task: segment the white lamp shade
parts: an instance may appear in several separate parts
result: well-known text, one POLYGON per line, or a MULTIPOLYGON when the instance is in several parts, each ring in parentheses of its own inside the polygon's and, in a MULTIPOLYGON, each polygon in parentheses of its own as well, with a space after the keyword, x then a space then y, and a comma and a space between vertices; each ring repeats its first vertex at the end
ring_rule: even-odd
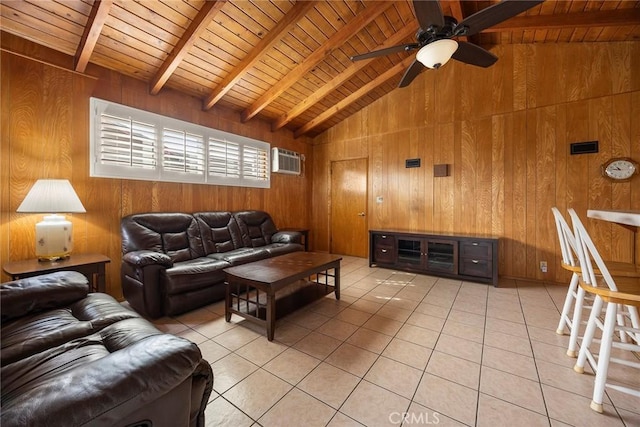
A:
POLYGON ((55 260, 68 257, 73 248, 72 231, 72 223, 63 216, 54 213, 82 213, 86 211, 76 193, 68 180, 50 179, 43 179, 36 182, 18 208, 16 212, 33 213, 48 213, 52 215, 45 215, 43 221, 36 224, 36 256, 41 260, 55 260))
POLYGON ((457 49, 459 44, 455 40, 449 39, 440 39, 428 44, 420 49, 416 55, 416 59, 428 68, 436 69, 448 62, 457 49))
POLYGON ((56 179, 41 179, 36 182, 18 208, 16 212, 27 213, 82 213, 87 212, 73 188, 68 180, 56 179))

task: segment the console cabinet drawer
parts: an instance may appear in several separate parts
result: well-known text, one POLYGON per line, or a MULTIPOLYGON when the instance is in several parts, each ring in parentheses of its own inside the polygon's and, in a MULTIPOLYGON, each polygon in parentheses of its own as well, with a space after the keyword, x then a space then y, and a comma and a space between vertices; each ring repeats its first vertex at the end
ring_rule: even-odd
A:
POLYGON ((375 248, 374 261, 378 263, 391 264, 395 263, 396 256, 392 245, 376 245, 375 248))
POLYGON ((492 278, 493 272, 492 265, 492 261, 487 259, 467 258, 461 258, 459 264, 459 274, 464 275, 480 277, 487 278, 492 278))
POLYGON ((461 258, 467 258, 478 259, 491 260, 492 256, 493 248, 491 242, 483 241, 464 241, 460 243, 459 253, 461 258))

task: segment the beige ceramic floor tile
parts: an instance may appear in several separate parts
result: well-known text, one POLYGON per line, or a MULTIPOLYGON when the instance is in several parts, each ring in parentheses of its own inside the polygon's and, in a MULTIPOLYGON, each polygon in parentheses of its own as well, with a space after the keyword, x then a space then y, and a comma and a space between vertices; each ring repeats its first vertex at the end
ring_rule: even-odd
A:
POLYGON ((537 341, 532 341, 531 344, 536 360, 540 360, 558 364, 563 366, 572 368, 575 364, 576 359, 567 356, 566 354, 567 348, 552 345, 537 341))
POLYGON ((343 370, 324 362, 319 365, 297 385, 298 388, 313 396, 328 405, 334 408, 339 408, 360 381, 360 378, 343 370))
POLYGON ((292 347, 319 359, 323 360, 340 345, 342 341, 317 332, 313 332, 303 338, 292 347))
POLYGON ((471 326, 481 328, 485 328, 485 316, 467 312, 463 311, 457 310, 452 309, 447 319, 451 320, 471 326))
POLYGON ((491 347, 485 346, 483 350, 482 363, 483 366, 487 366, 529 379, 534 381, 538 381, 538 376, 536 367, 533 358, 532 358, 515 353, 491 347))
POLYGON ((478 416, 477 427, 510 427, 517 425, 531 427, 549 427, 549 421, 547 417, 538 413, 525 409, 521 407, 487 395, 480 393, 478 405, 478 416))
POLYGON ((337 315, 335 317, 336 319, 344 321, 353 324, 357 326, 361 326, 371 317, 371 313, 369 313, 353 309, 354 308, 347 308, 342 311, 337 315))
POLYGON ((527 337, 520 337, 491 330, 487 330, 484 337, 484 343, 485 345, 510 351, 529 357, 533 357, 533 353, 531 347, 531 343, 527 337))
POLYGON ((274 340, 289 346, 293 345, 311 332, 311 329, 305 328, 291 322, 286 322, 278 322, 274 334, 274 340))
POLYGON ((258 419, 270 408, 286 394, 293 386, 262 369, 258 369, 242 381, 229 390, 224 393, 223 397, 254 419, 258 419))
POLYGON ((489 330, 500 332, 520 337, 527 337, 527 327, 522 323, 512 322, 491 317, 487 317, 486 322, 486 329, 489 330))
POLYGON ((364 426, 360 423, 340 412, 337 412, 331 420, 327 426, 328 427, 361 427, 364 426))
POLYGON ((557 334, 554 329, 553 331, 548 329, 540 328, 533 326, 528 326, 529 337, 531 341, 537 341, 542 342, 564 348, 568 348, 569 342, 569 332, 568 328, 565 328, 565 334, 561 335, 557 334))
MULTIPOLYGON (((406 414, 403 414, 404 425, 409 426, 415 425, 416 426, 431 426, 436 425, 439 427, 464 427, 468 426, 429 408, 423 406, 413 401, 410 406, 406 414)), ((400 418, 400 416, 395 414, 392 419, 394 422, 400 418)))
POLYGON ((435 350, 432 354, 427 366, 426 372, 457 383, 476 390, 478 389, 480 380, 480 364, 446 354, 435 350))
POLYGON ((213 312, 204 308, 200 308, 180 315, 175 317, 175 319, 187 326, 191 328, 196 326, 216 319, 221 316, 213 312))
POLYGON ((521 311, 517 310, 509 310, 504 307, 498 307, 490 305, 487 309, 487 318, 493 318, 516 323, 525 323, 523 315, 521 311))
POLYGON ((363 376, 373 364, 379 355, 352 345, 344 343, 328 357, 326 358, 326 362, 353 374, 359 377, 363 376))
POLYGON ((288 347, 285 345, 276 341, 270 341, 265 337, 260 337, 248 343, 234 352, 255 364, 261 366, 268 362, 287 349, 288 347))
POLYGON ((392 319, 374 314, 367 322, 362 325, 364 328, 379 332, 388 335, 392 336, 396 334, 400 329, 404 323, 396 321, 392 319))
POLYGON ((351 308, 364 312, 373 314, 377 312, 384 305, 381 303, 375 302, 363 299, 359 299, 350 305, 351 308))
POLYGON ((198 344, 200 350, 204 359, 208 361, 211 364, 226 356, 231 352, 225 348, 211 340, 206 341, 198 344))
POLYGON ((514 404, 546 416, 546 411, 544 401, 540 387, 540 383, 488 367, 484 366, 481 373, 480 390, 483 393, 514 404))
POLYGON ((342 412, 350 417, 367 426, 396 426, 398 425, 393 418, 395 414, 401 414, 407 411, 409 404, 409 400, 389 391, 367 381, 362 381, 357 387, 344 404, 340 410, 342 412))
POLYGON ((360 328, 347 339, 346 342, 369 351, 380 354, 392 339, 392 337, 366 328, 360 328))
POLYGON ((358 326, 354 325, 350 323, 335 319, 331 319, 315 330, 318 332, 327 335, 342 341, 346 340, 350 336, 357 330, 358 330, 358 326))
POLYGON ((296 426, 325 427, 336 411, 332 408, 318 400, 299 390, 293 389, 274 405, 271 409, 258 420, 259 424, 264 427, 281 427, 284 419, 287 425, 296 426))
POLYGON ((174 334, 176 335, 186 339, 198 345, 199 346, 208 340, 208 338, 192 329, 188 329, 181 332, 174 334))
POLYGON ((433 330, 433 331, 440 332, 444 326, 445 320, 441 318, 420 313, 414 312, 406 321, 407 324, 409 324, 433 330))
POLYGON ((205 410, 205 426, 208 427, 228 426, 247 427, 253 425, 254 421, 249 417, 222 397, 218 397, 213 401, 208 404, 205 410))
MULTIPOLYGON (((576 373, 572 368, 553 363, 540 360, 536 360, 536 363, 541 383, 589 398, 592 396, 595 376, 592 373, 588 372, 581 374, 576 373)), ((610 403, 607 398, 606 403, 610 403)))
POLYGON ((431 354, 431 350, 425 347, 397 338, 393 338, 381 355, 387 357, 418 369, 424 370, 431 354))
POLYGON ((425 373, 417 389, 414 401, 465 424, 470 425, 475 425, 478 391, 463 386, 458 384, 427 373, 425 373))
POLYGON ((290 347, 262 367, 262 368, 295 386, 300 381, 320 363, 320 360, 290 347))
POLYGON ((378 315, 392 319, 400 322, 404 322, 412 315, 412 310, 409 310, 393 306, 392 304, 393 300, 386 304, 379 310, 375 313, 378 315))
POLYGON ((419 304, 414 311, 420 313, 428 315, 442 318, 446 319, 448 316, 451 308, 431 304, 422 302, 424 303, 419 304))
POLYGON ((422 302, 438 306, 449 309, 452 307, 455 298, 452 295, 451 297, 445 296, 441 296, 434 294, 430 293, 426 295, 422 302))
POLYGON ((258 369, 256 365, 233 353, 211 364, 211 366, 214 376, 214 382, 213 389, 219 393, 223 393, 258 369))
POLYGON ((455 336, 461 339, 465 340, 469 340, 477 343, 482 344, 484 340, 485 331, 484 328, 480 328, 451 320, 447 320, 442 331, 444 333, 451 336, 455 336))
POLYGON ((421 370, 417 369, 385 357, 379 357, 376 361, 364 378, 364 379, 406 398, 412 398, 423 373, 421 370))
MULTIPOLYGON (((283 320, 290 322, 308 329, 315 329, 319 327, 330 319, 330 317, 317 313, 305 310, 299 310, 294 313, 285 317, 283 320)), ((278 330, 276 327, 276 334, 278 330)))
POLYGON ((238 326, 238 318, 234 316, 231 322, 226 322, 224 316, 221 316, 212 320, 198 325, 193 328, 199 333, 209 338, 212 338, 222 333, 230 330, 238 326))
POLYGON ((428 348, 434 348, 439 336, 438 332, 412 325, 406 324, 397 332, 396 337, 428 348))
POLYGON ((226 331, 215 337, 215 342, 233 351, 234 351, 261 336, 258 333, 242 326, 226 331))
POLYGON ((463 340, 457 337, 450 336, 443 333, 438 339, 435 350, 468 360, 476 363, 480 363, 482 356, 482 345, 468 340, 463 340))

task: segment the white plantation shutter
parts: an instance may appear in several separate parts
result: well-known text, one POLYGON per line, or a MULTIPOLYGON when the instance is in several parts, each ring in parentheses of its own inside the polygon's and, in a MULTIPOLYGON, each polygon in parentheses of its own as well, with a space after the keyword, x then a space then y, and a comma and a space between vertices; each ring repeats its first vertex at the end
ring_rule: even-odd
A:
POLYGON ((208 146, 209 152, 208 172, 210 177, 236 178, 240 178, 240 147, 238 143, 230 142, 217 138, 210 138, 208 146))
POLYGON ((110 178, 122 178, 146 180, 270 188, 270 147, 268 143, 167 117, 103 100, 90 98, 91 176, 110 178))
POLYGON ((205 155, 204 136, 187 132, 183 130, 179 130, 164 128, 162 135, 162 160, 163 170, 166 172, 177 172, 198 175, 203 175, 205 166, 205 155))
POLYGON ((243 176, 248 179, 259 180, 267 180, 269 176, 269 152, 257 147, 249 146, 243 146, 243 176))
POLYGON ((157 162, 155 147, 156 131, 154 125, 133 120, 129 118, 118 117, 106 114, 102 114, 100 118, 100 130, 101 140, 99 161, 104 164, 137 168, 155 169, 157 162))

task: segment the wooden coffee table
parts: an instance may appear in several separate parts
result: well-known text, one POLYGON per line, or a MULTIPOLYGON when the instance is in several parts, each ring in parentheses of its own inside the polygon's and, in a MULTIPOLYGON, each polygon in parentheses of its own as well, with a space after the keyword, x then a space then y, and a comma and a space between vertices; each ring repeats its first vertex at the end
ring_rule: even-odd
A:
POLYGON ((334 292, 336 300, 340 298, 340 262, 343 257, 329 254, 310 252, 296 252, 225 269, 226 279, 225 318, 228 323, 233 313, 253 322, 266 326, 268 340, 272 341, 274 337, 276 314, 276 294, 279 290, 284 294, 287 289, 297 291, 288 293, 285 297, 290 301, 296 301, 295 296, 307 293, 311 289, 318 294, 324 295, 334 292))

